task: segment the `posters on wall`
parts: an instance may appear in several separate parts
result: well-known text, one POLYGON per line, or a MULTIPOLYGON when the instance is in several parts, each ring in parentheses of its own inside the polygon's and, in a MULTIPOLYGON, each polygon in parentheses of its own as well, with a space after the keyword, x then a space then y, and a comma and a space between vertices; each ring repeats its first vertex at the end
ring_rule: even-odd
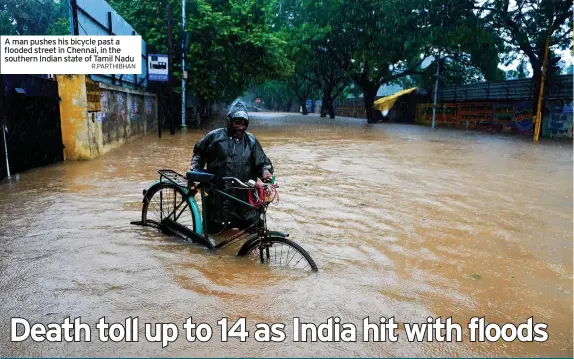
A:
POLYGON ((100 109, 101 117, 100 122, 104 121, 106 116, 106 112, 108 111, 109 105, 109 92, 105 91, 101 91, 100 94, 100 109))
POLYGON ((126 108, 126 94, 121 92, 117 92, 117 102, 119 111, 122 118, 125 118, 126 116, 127 109, 126 108))
POLYGON ((147 97, 145 99, 145 113, 147 114, 151 114, 152 112, 152 102, 151 98, 147 97))
POLYGON ((136 98, 135 96, 130 96, 130 105, 129 103, 130 109, 130 119, 133 121, 137 120, 138 112, 138 108, 136 98))

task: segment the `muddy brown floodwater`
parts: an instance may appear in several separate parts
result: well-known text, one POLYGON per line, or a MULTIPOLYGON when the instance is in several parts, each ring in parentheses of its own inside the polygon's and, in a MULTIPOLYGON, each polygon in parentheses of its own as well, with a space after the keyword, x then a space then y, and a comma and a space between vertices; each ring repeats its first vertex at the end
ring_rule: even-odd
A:
POLYGON ((269 212, 269 226, 286 232, 312 254, 320 269, 318 275, 278 271, 235 258, 237 245, 214 254, 129 222, 140 218, 142 190, 158 178, 157 169, 187 170, 194 144, 208 129, 159 138, 154 134, 134 140, 90 162, 68 162, 28 171, 0 184, 0 356, 207 356, 211 357, 276 356, 397 356, 406 357, 429 356, 572 356, 573 318, 572 283, 573 167, 572 144, 542 142, 536 145, 523 138, 391 124, 368 125, 359 119, 323 119, 319 117, 255 112, 250 130, 258 137, 274 163, 280 188, 280 203, 269 212), (60 323, 69 316, 93 325, 92 340, 88 343, 10 342, 10 317, 24 317, 32 323, 60 323), (147 343, 141 327, 139 343, 100 342, 94 325, 103 315, 109 323, 123 322, 126 317, 139 317, 139 323, 176 323, 181 331, 178 339, 163 349, 159 343, 147 343), (542 343, 498 342, 470 343, 465 326, 472 316, 485 316, 488 323, 523 323, 533 315, 535 323, 547 323, 548 340, 542 343), (304 322, 323 323, 333 316, 357 326, 357 342, 294 342, 292 332, 294 316, 304 322), (463 326, 464 341, 449 343, 408 343, 403 323, 424 323, 428 317, 451 317, 463 326), (393 317, 399 324, 399 342, 363 342, 362 321, 368 316, 373 323, 381 317, 393 317), (222 343, 218 319, 247 317, 248 339, 242 343, 236 337, 222 343), (282 342, 259 343, 254 337, 255 323, 285 323, 286 339, 282 342), (214 335, 208 342, 187 342, 182 326, 187 317, 212 326, 214 335))

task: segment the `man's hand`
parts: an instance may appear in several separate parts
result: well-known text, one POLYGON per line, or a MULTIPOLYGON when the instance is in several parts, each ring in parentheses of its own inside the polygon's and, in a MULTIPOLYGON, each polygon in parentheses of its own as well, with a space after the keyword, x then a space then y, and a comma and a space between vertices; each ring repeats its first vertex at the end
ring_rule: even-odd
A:
POLYGON ((262 177, 261 176, 262 181, 267 182, 265 181, 271 180, 272 176, 272 174, 270 172, 266 171, 264 171, 262 177))

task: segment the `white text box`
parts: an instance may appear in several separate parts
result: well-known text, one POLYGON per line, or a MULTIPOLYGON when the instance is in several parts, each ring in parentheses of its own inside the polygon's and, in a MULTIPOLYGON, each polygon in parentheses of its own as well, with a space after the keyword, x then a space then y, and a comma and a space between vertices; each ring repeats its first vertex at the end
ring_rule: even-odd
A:
POLYGON ((0 74, 141 74, 142 53, 141 55, 142 43, 141 36, 0 36, 0 74))

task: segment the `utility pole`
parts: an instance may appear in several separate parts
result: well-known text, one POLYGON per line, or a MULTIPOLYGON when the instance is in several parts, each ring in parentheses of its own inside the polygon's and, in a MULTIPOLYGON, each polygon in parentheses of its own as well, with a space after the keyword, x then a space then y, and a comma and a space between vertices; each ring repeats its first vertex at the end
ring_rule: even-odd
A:
POLYGON ((435 129, 436 109, 437 105, 437 100, 439 81, 441 63, 441 59, 439 55, 438 59, 437 64, 436 80, 435 84, 434 97, 434 101, 432 119, 432 129, 435 129))
POLYGON ((539 138, 542 116, 542 102, 543 98, 544 86, 546 75, 546 70, 548 58, 550 38, 550 34, 552 33, 552 28, 550 28, 547 33, 542 69, 538 102, 537 107, 535 118, 533 138, 534 142, 538 142, 539 138))
POLYGON ((5 156, 6 166, 7 178, 10 179, 11 177, 9 165, 9 159, 8 155, 7 142, 6 135, 7 127, 5 123, 2 123, 2 125, 0 128, 1 132, 2 131, 4 147, 5 156))
POLYGON ((5 98, 3 79, 3 75, 0 75, 0 131, 2 132, 3 146, 5 157, 6 168, 7 178, 10 179, 11 177, 9 165, 9 161, 7 143, 6 135, 7 127, 7 108, 6 110, 7 104, 5 98))
POLYGON ((185 28, 186 22, 186 18, 185 1, 187 0, 182 0, 182 34, 181 38, 182 52, 182 67, 181 71, 182 77, 182 105, 181 103, 182 111, 181 125, 184 129, 186 126, 186 73, 185 69, 186 43, 185 28))
POLYGON ((170 134, 173 135, 175 134, 175 128, 174 117, 172 112, 173 104, 172 88, 173 84, 173 59, 172 24, 172 11, 171 4, 168 4, 167 7, 168 35, 168 61, 169 65, 168 84, 168 108, 169 106, 168 114, 170 122, 170 134))
POLYGON ((72 25, 71 23, 72 29, 72 35, 79 35, 78 20, 78 8, 76 0, 72 0, 70 1, 71 5, 72 19, 72 25))

